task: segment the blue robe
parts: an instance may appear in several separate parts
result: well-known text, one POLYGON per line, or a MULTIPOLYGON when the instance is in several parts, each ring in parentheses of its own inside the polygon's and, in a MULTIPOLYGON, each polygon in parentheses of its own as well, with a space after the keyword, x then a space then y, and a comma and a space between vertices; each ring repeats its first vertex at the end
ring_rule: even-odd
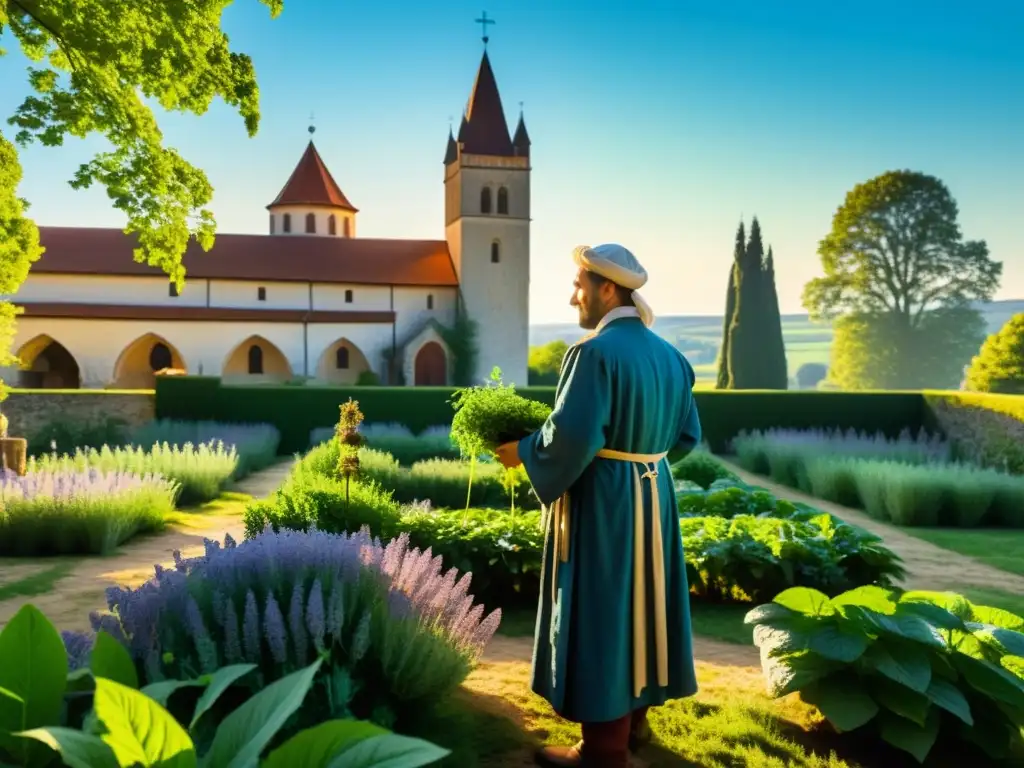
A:
POLYGON ((618 719, 637 709, 696 694, 688 587, 673 478, 665 458, 656 465, 657 476, 641 485, 646 546, 651 547, 652 513, 660 518, 664 561, 668 653, 667 684, 660 685, 656 663, 652 553, 646 555, 647 684, 637 697, 634 686, 633 599, 635 463, 596 457, 602 448, 633 453, 685 455, 700 442, 701 429, 692 391, 694 372, 684 356, 633 316, 611 320, 595 334, 569 349, 562 363, 553 412, 541 430, 518 442, 518 453, 538 497, 547 507, 569 492, 568 560, 559 563, 549 514, 545 541, 531 685, 562 717, 575 722, 599 723, 618 719), (659 508, 651 511, 651 483, 658 483, 659 508))

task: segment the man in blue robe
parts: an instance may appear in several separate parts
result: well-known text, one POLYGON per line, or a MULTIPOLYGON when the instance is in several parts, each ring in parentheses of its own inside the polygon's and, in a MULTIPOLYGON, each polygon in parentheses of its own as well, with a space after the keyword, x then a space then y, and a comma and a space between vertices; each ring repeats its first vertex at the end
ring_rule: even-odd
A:
POLYGON ((545 509, 546 530, 531 687, 563 717, 582 724, 583 740, 575 747, 546 747, 537 755, 540 765, 615 768, 629 765, 629 751, 648 739, 647 708, 696 693, 688 588, 675 492, 667 456, 682 457, 700 443, 701 429, 692 393, 695 372, 681 353, 650 330, 654 314, 637 291, 647 280, 646 272, 630 251, 618 245, 576 248, 573 256, 579 268, 570 304, 578 309, 580 326, 592 332, 568 350, 562 363, 553 412, 539 432, 497 450, 504 466, 523 465, 545 509))

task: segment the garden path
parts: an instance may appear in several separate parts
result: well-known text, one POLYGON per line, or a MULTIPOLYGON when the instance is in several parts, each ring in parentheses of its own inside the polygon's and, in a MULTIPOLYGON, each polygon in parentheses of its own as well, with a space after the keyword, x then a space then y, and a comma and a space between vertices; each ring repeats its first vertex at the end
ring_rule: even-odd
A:
MULTIPOLYGON (((192 514, 186 523, 171 524, 161 534, 137 538, 126 543, 114 555, 76 558, 46 558, 26 563, 8 559, 0 562, 0 586, 26 578, 59 564, 69 564, 68 571, 45 593, 28 597, 21 595, 0 601, 0 629, 27 602, 34 603, 60 630, 88 630, 90 611, 105 609, 105 588, 114 585, 137 586, 153 576, 155 563, 173 567, 173 552, 179 549, 184 557, 193 557, 204 552, 203 538, 222 541, 227 533, 240 542, 244 537, 244 526, 241 515, 233 514, 192 514)), ((294 462, 291 458, 244 477, 232 490, 259 499, 270 495, 283 483, 294 462)))
MULTIPOLYGON (((695 660, 723 667, 755 667, 760 670, 760 659, 758 649, 752 645, 738 645, 696 635, 693 639, 695 660)), ((533 641, 532 637, 508 637, 498 634, 491 640, 485 650, 483 661, 488 663, 527 662, 532 661, 533 641)))
POLYGON ((811 505, 883 538, 886 545, 903 559, 908 575, 904 583, 904 588, 937 591, 962 591, 966 585, 1006 591, 1024 596, 1024 577, 997 569, 966 556, 937 546, 917 538, 892 525, 876 520, 862 511, 842 506, 813 497, 744 470, 735 464, 719 457, 720 461, 745 482, 764 488, 780 498, 811 505))

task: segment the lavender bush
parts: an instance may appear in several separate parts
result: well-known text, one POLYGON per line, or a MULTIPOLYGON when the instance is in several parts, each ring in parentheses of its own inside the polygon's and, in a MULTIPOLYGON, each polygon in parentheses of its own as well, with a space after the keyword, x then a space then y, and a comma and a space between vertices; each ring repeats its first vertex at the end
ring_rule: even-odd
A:
MULTIPOLYGON (((266 531, 238 545, 228 536, 223 545, 207 540, 205 555, 187 560, 175 552, 176 568, 168 570, 157 567, 155 577, 137 589, 111 588, 107 593, 109 613, 92 615, 94 630, 104 629, 125 643, 147 681, 190 678, 232 663, 257 663, 261 686, 305 666, 318 654, 326 659, 317 694, 304 706, 319 707, 334 717, 357 716, 389 725, 451 691, 463 681, 501 621, 499 610, 487 616, 469 593, 470 575, 442 569, 441 557, 410 547, 407 534, 383 546, 365 530, 348 536, 314 531, 266 531)), ((74 663, 81 663, 85 638, 70 634, 64 639, 74 663)))
POLYGON ((1015 475, 1024 475, 1024 421, 1010 412, 1002 412, 966 403, 951 402, 937 398, 930 399, 929 404, 939 425, 950 438, 955 453, 958 458, 984 467, 1002 470, 1015 475))
POLYGON ((212 421, 180 421, 168 419, 153 420, 133 431, 129 443, 136 447, 146 448, 158 444, 166 444, 180 447, 187 444, 196 445, 221 442, 226 446, 233 446, 238 456, 238 461, 232 478, 237 480, 276 462, 281 433, 273 425, 264 423, 250 424, 223 423, 212 421))
POLYGON ((0 471, 0 555, 33 556, 76 554, 107 554, 137 533, 162 529, 167 514, 173 511, 177 489, 174 483, 156 475, 139 475, 122 471, 105 472, 98 469, 37 469, 22 477, 0 471))
POLYGON ((47 454, 29 460, 28 472, 67 472, 97 469, 107 472, 129 472, 139 475, 158 474, 176 483, 179 489, 178 504, 185 506, 215 499, 234 475, 238 462, 238 454, 235 448, 218 441, 194 445, 188 442, 183 445, 155 444, 148 449, 137 447, 90 449, 79 449, 72 455, 47 454))

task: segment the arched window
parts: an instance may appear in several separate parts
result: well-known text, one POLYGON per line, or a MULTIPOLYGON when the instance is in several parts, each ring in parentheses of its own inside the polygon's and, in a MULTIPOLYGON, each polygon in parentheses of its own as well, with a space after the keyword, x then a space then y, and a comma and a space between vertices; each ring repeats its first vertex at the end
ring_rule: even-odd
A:
POLYGON ((480 208, 480 213, 487 214, 491 213, 492 203, 491 187, 484 187, 481 191, 480 208))
POLYGON ((426 298, 427 309, 431 311, 434 307, 434 299, 433 294, 428 294, 426 298))
POLYGON ((500 244, 497 240, 491 243, 491 263, 500 263, 500 244))
POLYGON ((270 218, 269 227, 271 235, 275 234, 275 217, 272 213, 269 218, 270 218))
POLYGON ((508 190, 504 187, 500 187, 497 194, 497 213, 508 215, 508 190))
POLYGON ((345 303, 353 303, 353 291, 350 289, 346 289, 344 295, 345 303))
POLYGON ((340 346, 336 351, 336 369, 349 369, 349 349, 344 346, 340 346))
POLYGON ((291 215, 292 214, 288 213, 283 214, 282 229, 283 233, 291 233, 291 215))
POLYGON ((305 221, 305 232, 308 234, 316 234, 316 218, 314 213, 307 213, 305 221))
POLYGON ((151 370, 156 371, 170 368, 173 366, 171 350, 164 344, 158 341, 152 348, 150 353, 149 360, 151 370))
POLYGON ((249 374, 263 374, 263 354, 262 349, 258 344, 253 344, 248 351, 248 370, 249 374))
POLYGON ((351 227, 352 221, 348 218, 343 219, 343 233, 345 237, 351 237, 351 227))
POLYGON ((337 234, 336 223, 336 218, 334 214, 331 214, 328 219, 328 233, 333 236, 337 234))

